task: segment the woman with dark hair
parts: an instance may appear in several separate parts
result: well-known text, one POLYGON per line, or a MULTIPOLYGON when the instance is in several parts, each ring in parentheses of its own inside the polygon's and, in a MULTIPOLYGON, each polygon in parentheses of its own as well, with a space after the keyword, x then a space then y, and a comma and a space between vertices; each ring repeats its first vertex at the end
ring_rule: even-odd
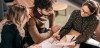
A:
POLYGON ((3 27, 2 32, 1 31, 2 35, 1 48, 23 48, 23 46, 22 41, 25 35, 25 33, 24 26, 29 19, 30 18, 29 14, 29 10, 27 9, 25 9, 27 8, 21 5, 11 5, 9 8, 9 10, 7 14, 7 20, 8 20, 3 27))
MULTIPOLYGON (((61 38, 70 32, 71 28, 72 29, 80 33, 80 34, 74 41, 76 42, 72 45, 69 45, 69 47, 75 47, 76 43, 77 44, 85 43, 89 38, 95 38, 94 32, 97 27, 97 26, 99 22, 96 17, 97 16, 98 8, 98 4, 97 6, 98 3, 94 1, 87 1, 84 3, 83 4, 81 8, 81 10, 74 10, 71 15, 68 21, 64 27, 62 28, 58 34, 54 34, 53 36, 57 39, 60 39, 61 38)), ((95 47, 90 46, 92 47, 89 46, 87 47, 88 46, 85 47, 85 46, 82 48, 97 48, 95 47)))

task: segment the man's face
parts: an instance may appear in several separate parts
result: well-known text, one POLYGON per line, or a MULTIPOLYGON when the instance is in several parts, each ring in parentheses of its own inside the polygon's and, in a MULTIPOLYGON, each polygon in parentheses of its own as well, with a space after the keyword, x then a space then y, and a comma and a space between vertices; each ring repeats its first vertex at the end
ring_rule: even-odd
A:
POLYGON ((52 8, 44 9, 40 9, 39 7, 38 12, 43 15, 48 16, 52 14, 53 14, 53 9, 52 8))

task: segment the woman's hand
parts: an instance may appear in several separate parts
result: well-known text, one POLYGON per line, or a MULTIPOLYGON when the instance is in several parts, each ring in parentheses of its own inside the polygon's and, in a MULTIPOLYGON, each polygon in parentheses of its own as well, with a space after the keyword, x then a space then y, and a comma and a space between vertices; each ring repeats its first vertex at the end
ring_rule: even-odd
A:
POLYGON ((56 40, 60 40, 60 35, 57 33, 59 32, 55 33, 54 33, 52 37, 56 40))
POLYGON ((69 48, 75 48, 76 45, 68 45, 69 48))
POLYGON ((75 42, 71 42, 68 46, 70 48, 75 48, 76 45, 75 42))

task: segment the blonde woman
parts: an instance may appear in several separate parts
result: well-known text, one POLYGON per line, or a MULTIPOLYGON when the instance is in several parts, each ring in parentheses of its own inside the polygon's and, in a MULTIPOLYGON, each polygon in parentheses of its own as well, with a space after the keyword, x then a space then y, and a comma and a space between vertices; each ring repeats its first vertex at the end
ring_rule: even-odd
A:
POLYGON ((7 16, 8 21, 7 21, 3 27, 2 32, 2 38, 1 36, 2 39, 1 44, 1 48, 23 48, 22 39, 23 39, 25 35, 25 31, 24 28, 23 28, 26 23, 29 19, 30 18, 28 9, 25 9, 27 8, 21 5, 13 5, 9 7, 9 10, 7 16))

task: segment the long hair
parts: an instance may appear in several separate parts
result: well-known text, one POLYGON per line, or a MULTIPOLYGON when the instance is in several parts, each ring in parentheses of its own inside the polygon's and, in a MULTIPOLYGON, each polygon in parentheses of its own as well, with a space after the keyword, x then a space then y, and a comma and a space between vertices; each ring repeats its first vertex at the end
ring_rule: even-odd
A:
POLYGON ((7 15, 8 17, 7 16, 8 20, 9 20, 14 23, 17 27, 17 29, 18 29, 21 36, 23 37, 24 36, 23 33, 25 32, 23 28, 24 27, 22 22, 26 19, 25 17, 27 16, 27 12, 26 7, 23 7, 25 6, 14 4, 16 5, 13 5, 9 6, 9 10, 7 15), (22 19, 23 18, 25 19, 22 19))
POLYGON ((20 24, 21 20, 20 18, 24 16, 25 14, 26 16, 26 8, 24 6, 20 5, 16 5, 18 4, 9 6, 9 10, 7 16, 8 14, 9 19, 8 17, 8 20, 13 21, 14 21, 18 24, 20 24))

